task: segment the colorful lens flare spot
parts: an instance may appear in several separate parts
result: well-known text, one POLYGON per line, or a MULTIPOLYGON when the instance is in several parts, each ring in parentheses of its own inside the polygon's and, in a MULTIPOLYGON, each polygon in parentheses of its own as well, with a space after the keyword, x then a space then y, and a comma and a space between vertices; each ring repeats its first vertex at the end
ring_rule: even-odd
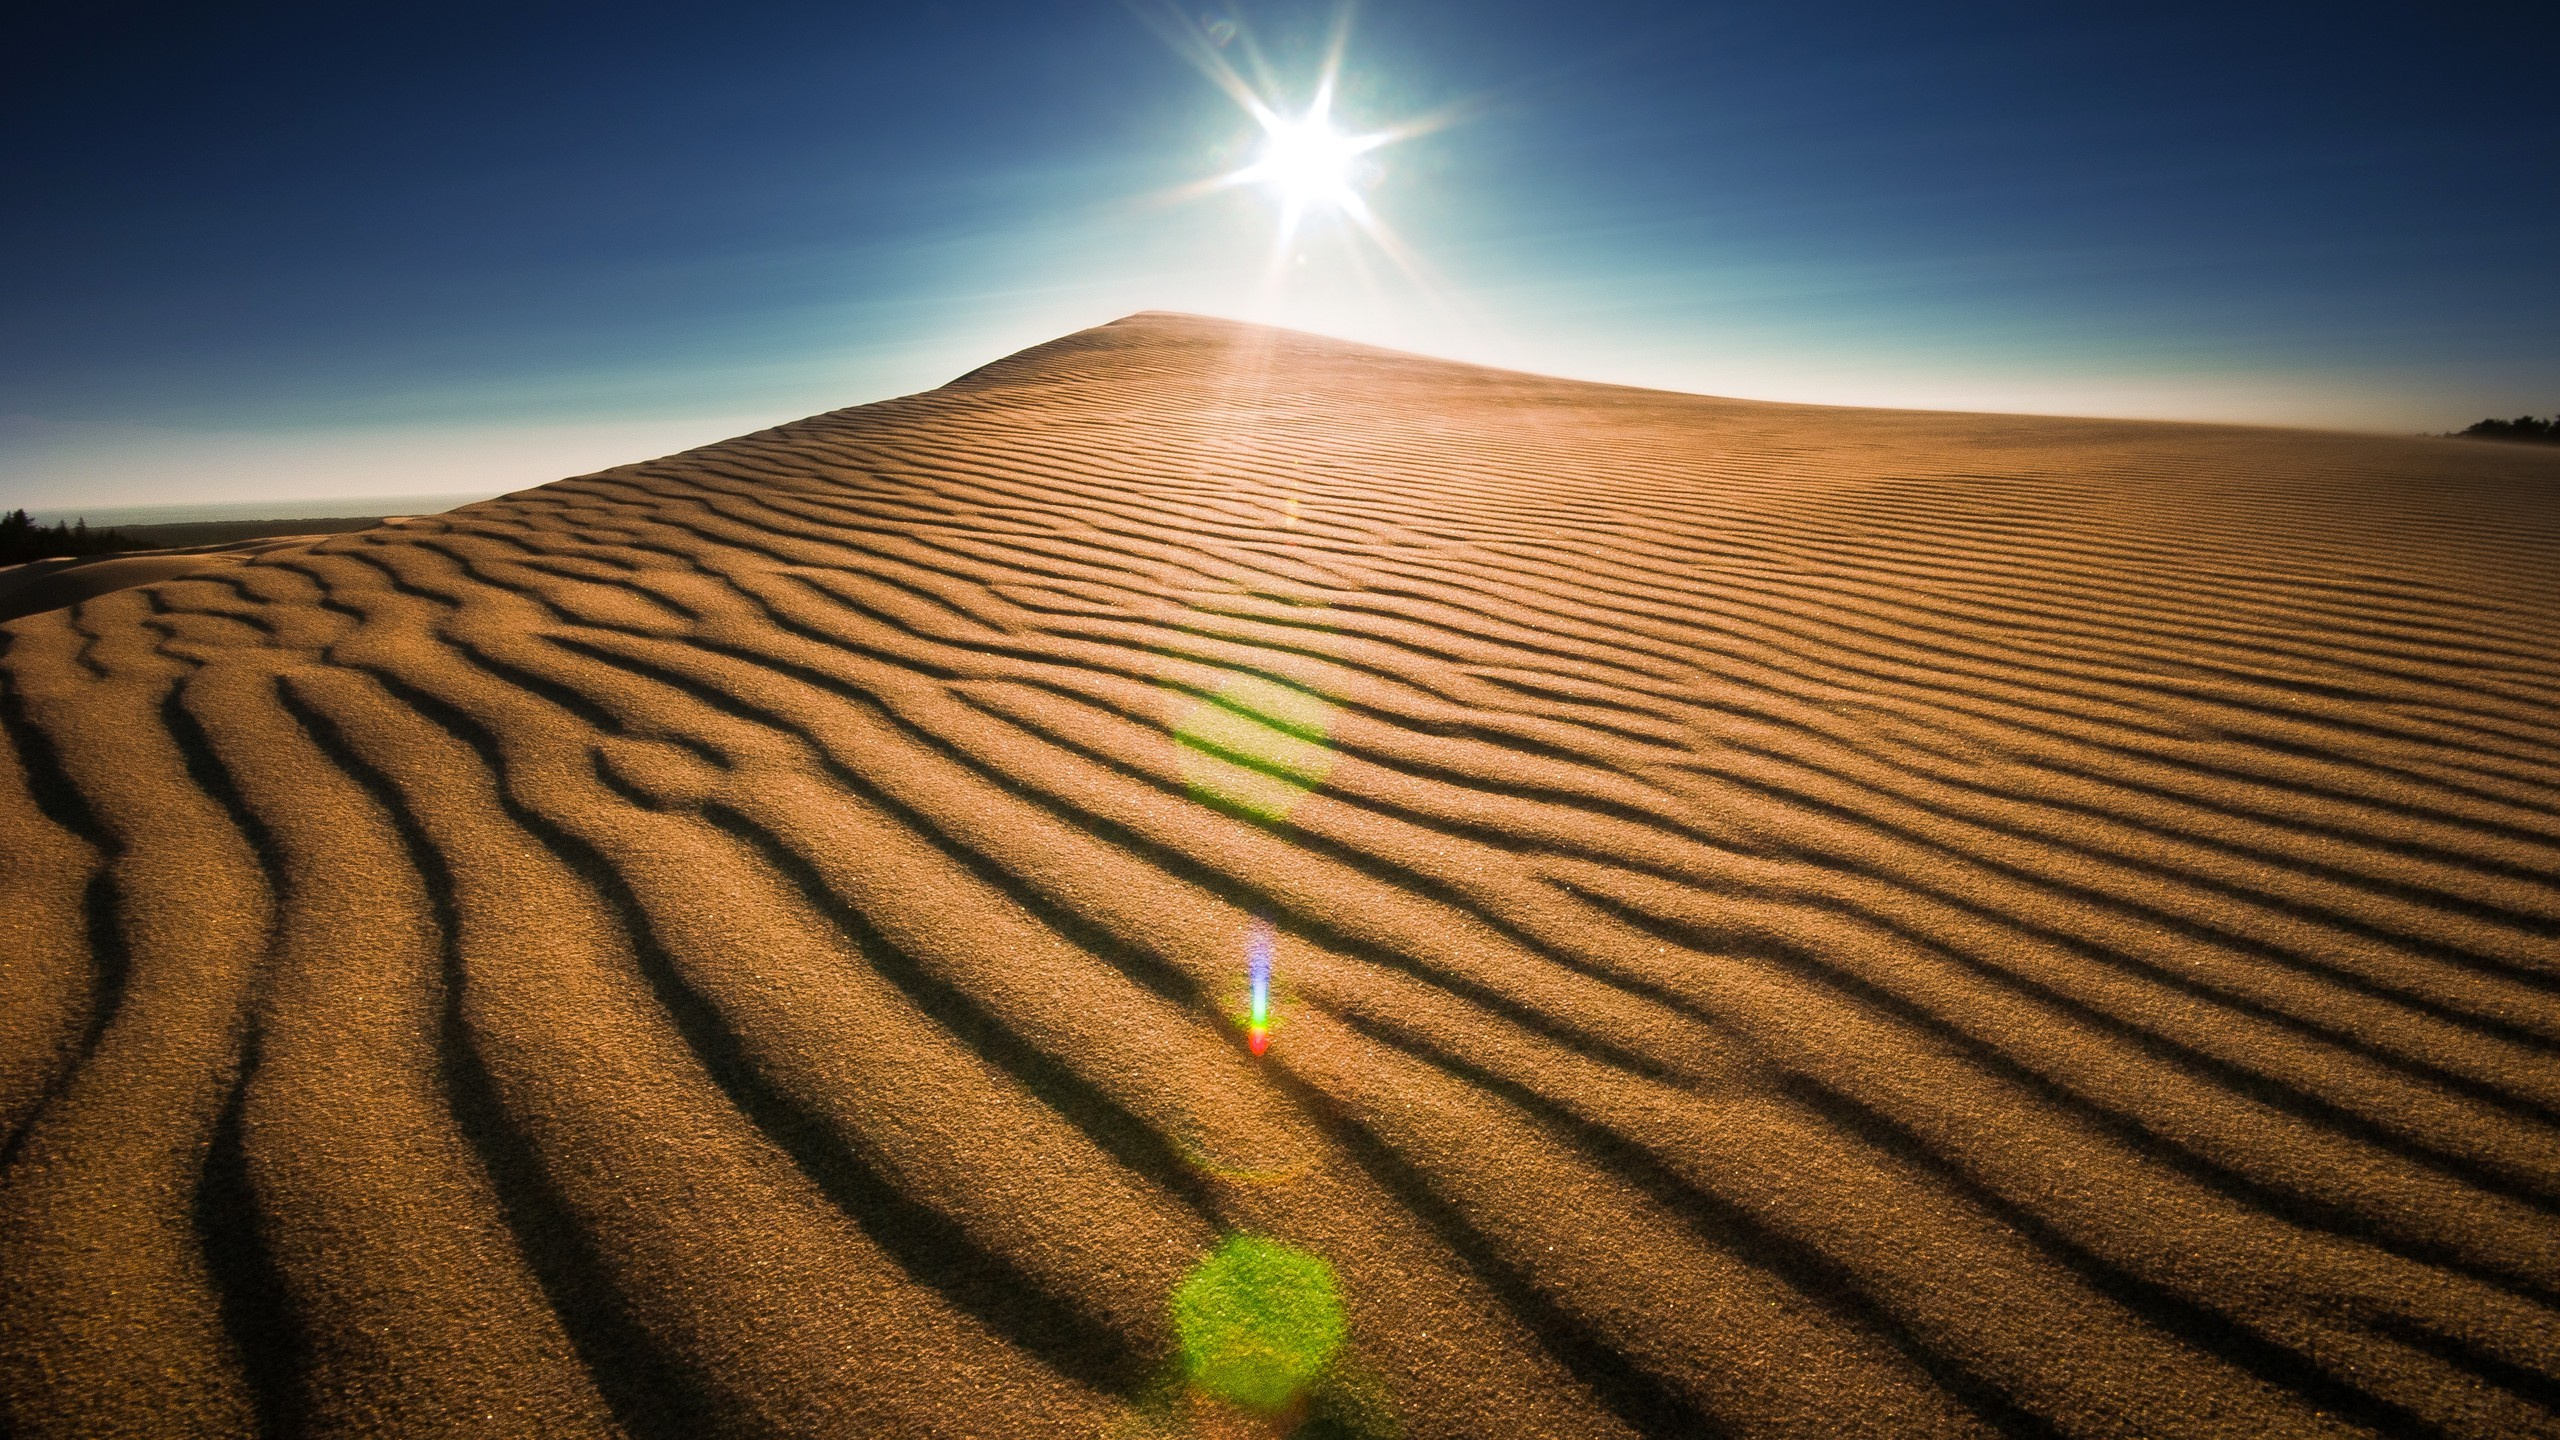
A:
POLYGON ((1318 1379, 1348 1336, 1336 1275, 1323 1259, 1281 1243, 1248 1235, 1234 1235, 1198 1265, 1173 1293, 1171 1307, 1186 1378, 1198 1391, 1245 1410, 1269 1414, 1288 1411, 1318 1379))
POLYGON ((1274 937, 1270 925, 1258 917, 1251 922, 1248 937, 1248 981, 1250 990, 1248 1029, 1249 1048, 1256 1056, 1265 1053, 1268 1045, 1270 1022, 1270 984, 1273 942, 1274 937))

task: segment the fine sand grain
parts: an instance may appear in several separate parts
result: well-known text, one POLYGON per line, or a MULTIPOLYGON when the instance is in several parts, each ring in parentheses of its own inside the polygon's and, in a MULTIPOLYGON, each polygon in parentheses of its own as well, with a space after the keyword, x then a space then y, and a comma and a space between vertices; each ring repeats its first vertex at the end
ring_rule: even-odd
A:
POLYGON ((1349 1335, 1325 1373, 1336 1437, 2560 1434, 2560 457, 2518 448, 2273 430, 1778 406, 1535 379, 1181 316, 1144 315, 1038 347, 941 388, 391 526, 239 555, 0 626, 0 1407, 17 1435, 1266 1435, 1180 1388, 1171 1297, 1231 1233, 1329 1264, 1349 1335), (1267 1050, 1254 1054, 1247 973, 1269 959, 1267 1050))
POLYGON ((305 543, 315 535, 294 535, 175 548, 40 560, 0 568, 0 621, 60 608, 119 590, 219 569, 262 554, 305 543))

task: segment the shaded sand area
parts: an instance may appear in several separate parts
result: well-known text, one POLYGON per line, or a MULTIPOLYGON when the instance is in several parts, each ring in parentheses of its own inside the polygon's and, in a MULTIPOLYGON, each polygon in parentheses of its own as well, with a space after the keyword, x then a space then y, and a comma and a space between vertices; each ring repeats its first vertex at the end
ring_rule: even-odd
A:
POLYGON ((2272 1436, 2560 1434, 2560 456, 2498 447, 2265 430, 1764 405, 1533 379, 1184 317, 1145 315, 1038 347, 938 390, 91 599, 2 628, 0 1400, 16 1433, 530 1435, 2272 1436), (1271 1311, 1299 1354, 1237 1360, 1271 1311))

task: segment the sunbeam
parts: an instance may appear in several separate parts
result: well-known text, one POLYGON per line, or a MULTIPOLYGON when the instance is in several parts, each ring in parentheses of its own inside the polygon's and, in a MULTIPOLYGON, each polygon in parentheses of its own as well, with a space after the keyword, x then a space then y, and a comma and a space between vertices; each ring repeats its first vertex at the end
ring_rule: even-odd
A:
POLYGON ((1335 111, 1348 35, 1348 11, 1338 15, 1315 79, 1311 101, 1294 111, 1282 97, 1279 81, 1248 33, 1229 20, 1198 25, 1168 12, 1149 17, 1156 30, 1251 118, 1260 135, 1249 160, 1240 167, 1185 188, 1180 195, 1193 196, 1244 186, 1258 187, 1272 196, 1277 211, 1265 288, 1278 287, 1305 225, 1314 218, 1340 215, 1413 281, 1428 285, 1411 251, 1380 217, 1362 193, 1382 180, 1385 168, 1373 157, 1386 147, 1441 127, 1449 117, 1435 116, 1372 129, 1347 128, 1335 111), (1231 44, 1242 56, 1251 80, 1224 53, 1231 44))

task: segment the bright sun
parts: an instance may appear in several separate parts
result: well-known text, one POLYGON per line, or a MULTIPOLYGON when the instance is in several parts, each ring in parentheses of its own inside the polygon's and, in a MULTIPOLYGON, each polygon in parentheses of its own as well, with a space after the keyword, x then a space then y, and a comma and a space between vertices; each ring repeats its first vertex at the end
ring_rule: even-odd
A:
POLYGON ((1340 15, 1309 104, 1294 114, 1284 110, 1276 97, 1248 82, 1220 51, 1232 43, 1242 43, 1249 60, 1266 84, 1272 79, 1235 24, 1222 21, 1179 31, 1176 43, 1250 117, 1259 133, 1249 159, 1242 166, 1174 193, 1192 196, 1249 184, 1261 188, 1276 201, 1278 225, 1272 248, 1270 279, 1275 281, 1285 266, 1308 259, 1295 245, 1304 227, 1336 216, 1411 273, 1411 256, 1368 203, 1367 193, 1383 176, 1371 152, 1439 128, 1446 117, 1410 121, 1374 131, 1352 132, 1335 123, 1332 111, 1345 40, 1346 10, 1340 15))
POLYGON ((1298 209, 1340 204, 1352 199, 1353 166, 1366 148, 1361 139, 1341 133, 1321 114, 1294 121, 1281 120, 1269 127, 1253 168, 1257 179, 1278 193, 1284 202, 1298 209))
POLYGON ((1258 182, 1276 193, 1291 216, 1318 209, 1338 209, 1359 217, 1366 211, 1355 189, 1361 156, 1395 138, 1392 134, 1350 135, 1336 128, 1329 115, 1330 86, 1326 86, 1305 114, 1294 119, 1257 105, 1254 116, 1265 134, 1253 163, 1228 178, 1233 182, 1258 182))

